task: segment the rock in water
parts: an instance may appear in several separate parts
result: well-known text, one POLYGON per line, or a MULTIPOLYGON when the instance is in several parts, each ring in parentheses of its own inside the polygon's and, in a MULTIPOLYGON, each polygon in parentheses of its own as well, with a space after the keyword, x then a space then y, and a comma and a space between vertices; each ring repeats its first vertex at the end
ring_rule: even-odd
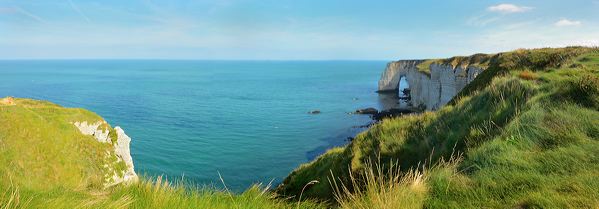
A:
POLYGON ((392 109, 386 110, 384 110, 378 113, 372 115, 372 119, 378 121, 380 121, 385 118, 391 118, 401 116, 405 114, 410 114, 415 112, 415 111, 411 109, 393 108, 392 109))
POLYGON ((319 114, 322 112, 319 110, 311 110, 313 111, 309 111, 308 114, 319 114))
POLYGON ((358 114, 377 114, 379 111, 377 109, 370 107, 369 108, 361 109, 356 110, 355 113, 358 114))

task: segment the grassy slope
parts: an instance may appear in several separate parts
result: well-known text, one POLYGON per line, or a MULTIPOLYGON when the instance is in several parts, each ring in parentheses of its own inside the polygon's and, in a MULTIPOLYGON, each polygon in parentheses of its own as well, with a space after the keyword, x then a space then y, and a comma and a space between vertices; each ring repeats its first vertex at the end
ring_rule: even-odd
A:
POLYGON ((349 185, 353 182, 347 172, 361 173, 365 166, 365 162, 397 162, 403 170, 428 168, 426 176, 427 194, 423 203, 426 207, 449 207, 462 208, 536 206, 552 208, 577 207, 599 207, 599 141, 599 53, 596 49, 580 48, 555 49, 522 50, 494 55, 489 62, 489 68, 472 83, 449 105, 436 112, 384 121, 358 136, 346 147, 333 149, 311 163, 303 165, 292 173, 277 190, 282 195, 296 196, 307 181, 316 180, 321 182, 304 192, 304 196, 328 200, 332 199, 333 193, 329 181, 332 174, 341 183, 349 185), (445 166, 430 166, 453 156, 462 156, 460 160, 445 166))
POLYGON ((102 120, 99 116, 83 109, 63 108, 51 103, 47 102, 24 99, 15 99, 16 105, 0 105, 0 164, 0 176, 3 180, 2 184, 12 181, 19 184, 24 188, 43 190, 53 188, 57 186, 76 187, 101 187, 103 182, 102 165, 107 164, 104 158, 105 152, 110 150, 108 145, 97 142, 93 137, 83 135, 69 122, 82 121, 98 121, 102 120))

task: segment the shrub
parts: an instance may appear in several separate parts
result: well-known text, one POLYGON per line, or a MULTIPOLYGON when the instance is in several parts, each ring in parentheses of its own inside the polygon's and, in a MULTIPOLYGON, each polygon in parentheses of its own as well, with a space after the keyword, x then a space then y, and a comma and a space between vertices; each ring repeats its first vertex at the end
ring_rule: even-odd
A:
POLYGON ((528 70, 523 70, 525 71, 521 71, 518 76, 519 77, 522 79, 527 80, 534 80, 538 79, 538 75, 537 74, 533 72, 528 70))
POLYGON ((577 88, 580 93, 582 93, 590 95, 595 95, 599 94, 599 79, 597 76, 590 74, 586 74, 588 75, 584 75, 578 80, 577 84, 577 88))
POLYGON ((599 77, 591 74, 587 74, 582 76, 577 80, 571 84, 572 88, 570 95, 575 102, 583 106, 592 108, 599 109, 599 77))

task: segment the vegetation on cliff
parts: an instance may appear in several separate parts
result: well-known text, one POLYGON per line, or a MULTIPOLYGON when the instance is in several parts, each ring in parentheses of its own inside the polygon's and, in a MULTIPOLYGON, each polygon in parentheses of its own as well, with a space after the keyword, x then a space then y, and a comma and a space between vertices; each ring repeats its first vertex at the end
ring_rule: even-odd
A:
MULTIPOLYGON (((281 194, 288 196, 297 196, 307 182, 315 180, 321 182, 302 192, 304 197, 326 200, 334 199, 339 184, 351 191, 364 186, 363 177, 369 162, 377 162, 382 173, 394 172, 391 165, 397 164, 402 172, 422 172, 422 190, 412 191, 411 184, 404 184, 394 189, 395 194, 387 196, 399 199, 418 199, 410 202, 422 203, 413 207, 448 207, 459 208, 504 207, 593 208, 599 205, 599 140, 599 50, 591 48, 570 47, 557 49, 520 50, 493 55, 489 62, 489 68, 464 89, 453 102, 438 111, 387 120, 358 135, 348 146, 331 150, 312 162, 304 165, 293 171, 277 190, 281 194)), ((374 205, 378 193, 367 192, 361 199, 374 205)), ((408 205, 396 205, 389 208, 402 208, 408 205)))
MULTIPOLYGON (((78 121, 98 121, 103 119, 93 113, 82 109, 66 108, 47 102, 23 99, 0 103, 0 204, 0 208, 271 208, 501 208, 509 207, 528 208, 595 208, 599 206, 599 84, 599 50, 592 48, 568 47, 570 48, 524 50, 488 55, 484 62, 488 68, 471 83, 448 105, 437 111, 385 120, 359 135, 347 146, 331 149, 314 161, 301 166, 291 173, 274 192, 259 186, 252 187, 239 195, 224 190, 186 187, 181 183, 169 183, 161 179, 143 179, 136 183, 103 188, 104 165, 112 162, 104 157, 110 146, 97 142, 93 137, 82 135, 71 122, 78 121)), ((464 63, 479 59, 457 57, 446 62, 464 63)))
POLYGON ((417 69, 421 72, 430 75, 430 68, 432 64, 445 65, 450 66, 455 69, 455 68, 460 67, 465 69, 471 66, 486 69, 489 67, 491 59, 498 54, 475 54, 470 56, 457 56, 445 59, 428 59, 417 65, 417 69))

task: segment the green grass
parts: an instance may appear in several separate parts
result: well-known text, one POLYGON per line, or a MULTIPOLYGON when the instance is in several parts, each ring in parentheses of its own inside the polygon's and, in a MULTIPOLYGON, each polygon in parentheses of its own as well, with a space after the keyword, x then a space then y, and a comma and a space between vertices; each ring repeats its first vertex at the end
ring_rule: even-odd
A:
POLYGON ((388 172, 383 172, 380 162, 372 163, 367 162, 363 173, 349 173, 350 179, 350 185, 346 185, 342 181, 338 182, 334 179, 332 180, 335 198, 340 208, 355 209, 386 208, 421 208, 427 197, 428 188, 425 182, 428 177, 428 174, 414 170, 404 173, 397 167, 395 163, 390 163, 391 167, 388 172))
POLYGON ((89 188, 98 188, 103 186, 103 165, 111 163, 104 158, 107 151, 111 152, 110 145, 97 142, 92 136, 84 136, 70 123, 77 121, 99 121, 103 119, 93 113, 79 108, 64 108, 48 102, 23 99, 15 99, 16 105, 0 105, 0 155, 0 177, 4 180, 0 183, 17 182, 23 187, 39 190, 49 189, 58 186, 89 188))
POLYGON ((451 103, 437 111, 385 120, 359 135, 347 146, 332 149, 313 161, 297 168, 272 192, 268 187, 254 186, 239 194, 213 188, 192 188, 181 182, 169 183, 161 179, 151 180, 144 178, 138 183, 102 188, 103 164, 113 162, 103 156, 111 145, 98 143, 90 136, 82 136, 70 122, 103 120, 98 116, 86 110, 61 107, 48 102, 23 99, 16 99, 16 105, 0 105, 0 208, 337 208, 595 208, 599 207, 599 85, 599 50, 592 48, 569 47, 556 49, 520 50, 492 55, 475 55, 468 57, 456 57, 439 61, 453 65, 486 65, 486 70, 453 99, 451 103))
MULTIPOLYGON (((398 162, 403 172, 427 171, 427 195, 421 206, 429 208, 494 208, 513 207, 570 208, 596 208, 599 204, 599 145, 599 50, 590 48, 569 47, 571 48, 522 50, 494 55, 487 70, 474 81, 449 105, 436 112, 428 112, 420 115, 403 117, 384 121, 357 136, 347 147, 335 149, 312 162, 304 165, 292 172, 277 190, 281 194, 292 197, 297 196, 300 185, 313 180, 319 181, 324 186, 315 186, 303 192, 304 196, 327 200, 335 199, 335 188, 326 186, 333 175, 339 183, 346 185, 356 184, 349 173, 362 173, 369 169, 366 162, 398 162), (463 156, 451 166, 436 165, 453 156, 463 156), (539 77, 522 79, 519 75, 524 71, 532 71, 539 77)), ((383 163, 380 169, 389 170, 391 164, 383 163)), ((357 187, 364 187, 363 182, 357 187)))
POLYGON ((454 69, 458 67, 467 68, 471 66, 478 67, 484 69, 488 68, 491 60, 494 55, 482 54, 475 54, 470 56, 458 56, 445 59, 428 59, 421 63, 416 66, 419 72, 421 72, 430 76, 430 66, 433 64, 447 65, 452 67, 454 69))
POLYGON ((239 194, 234 194, 227 191, 213 188, 190 188, 181 183, 171 184, 159 178, 153 181, 145 180, 129 185, 121 185, 101 190, 74 190, 70 188, 57 188, 45 191, 33 190, 22 190, 17 187, 4 188, 5 194, 0 196, 0 203, 6 208, 127 208, 210 208, 218 209, 245 208, 251 209, 272 208, 288 209, 295 208, 326 208, 323 204, 310 201, 304 201, 295 203, 276 198, 273 194, 267 191, 267 187, 254 186, 239 194))

